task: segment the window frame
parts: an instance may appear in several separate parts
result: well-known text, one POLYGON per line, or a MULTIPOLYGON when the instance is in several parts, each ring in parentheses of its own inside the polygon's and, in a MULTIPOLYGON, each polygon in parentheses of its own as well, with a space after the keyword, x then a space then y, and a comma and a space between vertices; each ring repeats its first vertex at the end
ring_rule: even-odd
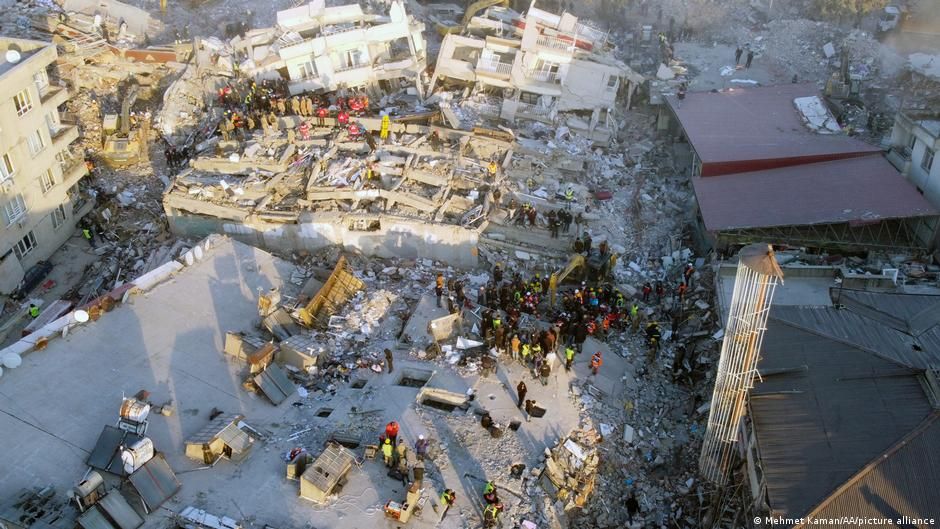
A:
POLYGON ((65 204, 60 204, 50 215, 52 219, 53 227, 54 230, 57 230, 64 226, 66 222, 67 216, 65 208, 65 204))
POLYGON ((39 178, 40 183, 40 187, 42 194, 46 194, 56 186, 57 182, 54 174, 51 167, 46 169, 46 171, 41 174, 39 178), (46 181, 48 176, 48 186, 46 181))
POLYGON ((43 137, 41 128, 36 130, 26 136, 28 149, 32 157, 34 157, 40 154, 44 150, 47 145, 46 141, 43 137), (34 149, 34 145, 32 140, 38 139, 38 148, 34 149))
POLYGON ((931 170, 933 165, 936 152, 932 149, 926 147, 920 163, 921 169, 922 169, 929 174, 931 170))
POLYGON ((18 116, 22 116, 29 112, 33 107, 32 98, 28 87, 13 95, 14 107, 18 116))
POLYGON ((15 243, 14 248, 14 252, 20 260, 21 260, 38 246, 38 243, 32 230, 30 230, 25 236, 15 243), (26 248, 22 250, 21 246, 26 248))
POLYGON ((17 193, 3 203, 3 213, 6 220, 6 225, 11 226, 24 218, 28 212, 28 208, 25 199, 21 193, 17 193), (19 205, 15 208, 10 207, 15 204, 19 205))
POLYGON ((5 152, 0 158, 0 183, 10 180, 16 175, 16 164, 13 163, 11 152, 5 152))

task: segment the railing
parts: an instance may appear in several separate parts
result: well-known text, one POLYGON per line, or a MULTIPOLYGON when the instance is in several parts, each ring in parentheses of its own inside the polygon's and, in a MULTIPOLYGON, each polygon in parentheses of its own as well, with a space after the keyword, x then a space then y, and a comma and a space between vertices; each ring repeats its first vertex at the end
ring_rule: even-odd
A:
POLYGON ((540 70, 538 71, 529 71, 527 75, 529 78, 543 82, 554 83, 560 82, 560 78, 557 72, 546 71, 544 70, 540 70))
POLYGON ((599 29, 579 22, 575 24, 575 33, 580 36, 582 36, 595 43, 601 43, 606 41, 607 37, 607 33, 599 29))
POLYGON ((542 47, 564 51, 571 52, 575 52, 575 45, 573 41, 568 41, 553 37, 543 35, 538 37, 536 41, 536 45, 542 47))
POLYGON ((526 114, 546 117, 550 115, 551 109, 543 107, 538 105, 519 102, 517 108, 517 112, 521 112, 526 114))
POLYGON ((505 75, 510 75, 512 67, 512 63, 506 63, 498 61, 488 61, 480 60, 477 64, 476 69, 478 70, 505 75))
POLYGON ((348 65, 342 65, 334 69, 334 73, 339 73, 353 70, 372 66, 368 63, 362 62, 364 63, 356 63, 348 65))
POLYGON ((334 25, 323 27, 320 32, 321 36, 326 37, 333 35, 354 31, 361 28, 357 25, 351 24, 343 24, 341 25, 334 25))

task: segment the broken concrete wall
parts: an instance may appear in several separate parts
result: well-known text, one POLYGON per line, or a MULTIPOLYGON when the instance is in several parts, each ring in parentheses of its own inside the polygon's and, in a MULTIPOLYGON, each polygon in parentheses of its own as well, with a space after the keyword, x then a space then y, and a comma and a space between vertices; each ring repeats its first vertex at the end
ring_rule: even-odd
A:
POLYGON ((98 14, 117 23, 121 20, 126 21, 128 31, 137 36, 142 36, 147 33, 153 34, 153 32, 159 30, 159 23, 151 19, 150 15, 145 10, 114 0, 66 0, 63 5, 64 11, 72 11, 91 16, 98 14))
POLYGON ((282 224, 249 218, 243 223, 191 214, 186 211, 168 208, 167 217, 171 231, 180 236, 189 237, 202 237, 212 233, 224 233, 247 244, 274 251, 292 252, 301 250, 315 251, 328 246, 341 245, 347 251, 361 252, 366 255, 387 258, 396 257, 408 259, 425 258, 444 261, 458 267, 471 267, 477 264, 478 232, 458 226, 427 223, 417 220, 386 216, 374 216, 379 222, 379 229, 372 231, 361 231, 354 229, 355 219, 339 214, 303 214, 298 224, 282 224))

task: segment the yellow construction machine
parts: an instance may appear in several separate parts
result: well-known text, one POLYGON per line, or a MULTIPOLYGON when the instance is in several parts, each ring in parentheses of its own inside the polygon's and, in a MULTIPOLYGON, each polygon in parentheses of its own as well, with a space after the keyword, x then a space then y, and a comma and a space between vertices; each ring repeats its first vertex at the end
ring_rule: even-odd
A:
POLYGON ((140 130, 131 131, 130 110, 138 96, 139 85, 133 84, 127 88, 122 104, 120 116, 113 114, 106 114, 103 119, 102 126, 102 133, 103 143, 101 155, 106 165, 113 167, 122 167, 136 164, 142 158, 141 153, 146 147, 146 142, 143 137, 144 133, 140 130))
POLYGON ((470 20, 480 12, 490 7, 498 6, 509 7, 509 0, 478 0, 468 6, 459 24, 455 23, 450 23, 435 18, 435 24, 437 32, 443 36, 454 33, 459 33, 469 24, 470 20))
POLYGON ((586 272, 593 272, 598 281, 603 281, 615 267, 618 257, 617 253, 610 253, 609 258, 606 259, 598 253, 593 253, 590 259, 586 259, 582 254, 572 254, 566 267, 561 271, 552 273, 549 279, 550 302, 553 307, 556 302, 557 290, 558 286, 570 275, 576 270, 579 270, 579 277, 584 277, 586 272))

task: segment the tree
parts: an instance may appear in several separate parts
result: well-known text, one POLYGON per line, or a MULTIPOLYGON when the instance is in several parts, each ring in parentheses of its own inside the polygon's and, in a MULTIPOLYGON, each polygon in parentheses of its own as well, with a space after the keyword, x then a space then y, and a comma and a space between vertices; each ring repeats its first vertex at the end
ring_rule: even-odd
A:
POLYGON ((815 9, 819 16, 826 18, 842 20, 847 17, 854 17, 855 26, 858 27, 861 23, 862 18, 873 11, 882 9, 888 4, 888 0, 814 0, 813 4, 815 9))

